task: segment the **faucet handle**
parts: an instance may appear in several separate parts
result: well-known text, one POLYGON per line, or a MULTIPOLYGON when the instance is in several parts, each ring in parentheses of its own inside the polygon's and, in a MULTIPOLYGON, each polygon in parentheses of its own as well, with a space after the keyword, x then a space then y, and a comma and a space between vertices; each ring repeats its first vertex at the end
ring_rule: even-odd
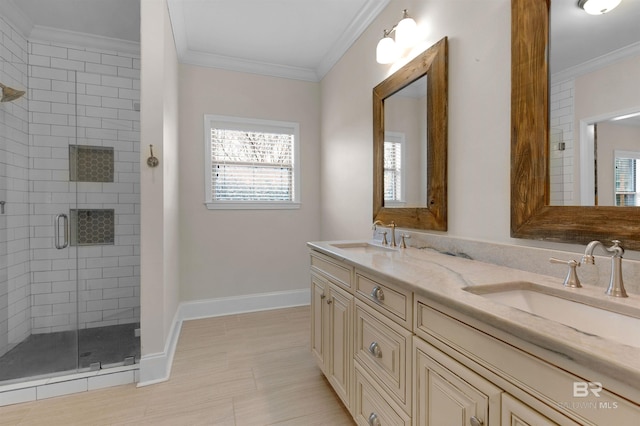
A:
POLYGON ((563 284, 565 287, 578 288, 582 287, 575 268, 580 266, 580 263, 573 259, 568 261, 563 260, 551 257, 550 259, 550 263, 560 264, 564 264, 569 266, 569 270, 563 284))
POLYGON ((382 245, 388 245, 387 235, 387 231, 383 231, 379 233, 383 236, 382 241, 382 245))
POLYGON ((412 237, 408 234, 401 234, 401 248, 406 248, 406 239, 410 239, 412 237))

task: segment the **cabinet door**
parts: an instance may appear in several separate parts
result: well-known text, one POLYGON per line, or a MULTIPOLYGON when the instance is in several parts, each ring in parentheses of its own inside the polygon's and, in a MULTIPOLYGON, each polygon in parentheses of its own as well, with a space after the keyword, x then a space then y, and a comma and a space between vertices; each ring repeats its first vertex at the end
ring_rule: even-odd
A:
POLYGON ((578 426, 579 424, 563 416, 562 423, 556 423, 537 411, 508 394, 504 393, 502 396, 502 406, 501 410, 502 424, 516 426, 554 426, 559 424, 571 426, 572 425, 578 426))
POLYGON ((475 373, 430 345, 414 337, 414 360, 416 379, 414 398, 414 424, 436 426, 498 425, 500 420, 499 409, 501 390, 475 373))
POLYGON ((329 284, 324 280, 315 274, 311 274, 311 350, 318 364, 325 373, 325 356, 327 343, 326 340, 325 324, 326 296, 326 292, 325 288, 329 284))
POLYGON ((329 288, 328 295, 326 299, 328 322, 328 339, 329 343, 328 354, 329 359, 328 363, 325 355, 326 374, 328 379, 333 386, 336 392, 348 407, 350 406, 349 395, 349 387, 352 361, 351 340, 351 327, 352 304, 353 296, 343 291, 333 284, 329 284, 329 288))

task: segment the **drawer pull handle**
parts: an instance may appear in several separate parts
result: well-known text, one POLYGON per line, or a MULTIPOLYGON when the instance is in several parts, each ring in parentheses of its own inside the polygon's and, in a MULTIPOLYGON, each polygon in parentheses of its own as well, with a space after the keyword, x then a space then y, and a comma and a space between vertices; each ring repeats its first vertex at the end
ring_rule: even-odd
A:
POLYGON ((475 416, 473 416, 470 418, 470 422, 471 426, 481 426, 483 425, 483 421, 482 421, 475 416))
POLYGON ((377 342, 372 342, 369 347, 369 351, 374 357, 378 358, 382 358, 382 352, 377 342))
POLYGON ((371 426, 380 426, 381 424, 379 419, 376 413, 372 412, 368 418, 368 424, 371 426))
POLYGON ((384 299, 384 293, 382 289, 378 286, 376 286, 372 289, 371 296, 371 297, 377 300, 378 301, 383 301, 384 299))

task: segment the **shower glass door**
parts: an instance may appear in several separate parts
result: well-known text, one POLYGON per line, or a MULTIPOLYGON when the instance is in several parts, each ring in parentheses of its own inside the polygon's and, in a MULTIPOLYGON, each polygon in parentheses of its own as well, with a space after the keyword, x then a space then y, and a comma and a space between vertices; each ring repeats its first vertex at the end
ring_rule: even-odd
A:
POLYGON ((0 70, 0 77, 17 87, 27 88, 27 96, 11 102, 0 102, 0 385, 49 376, 137 363, 140 357, 139 323, 140 313, 139 275, 140 225, 139 62, 138 55, 86 50, 29 42, 29 58, 34 64, 19 63, 14 75, 22 75, 23 81, 13 81, 0 70), (72 61, 58 59, 72 56, 78 60, 72 61), (54 63, 67 68, 55 68, 54 63))
POLYGON ((76 193, 69 179, 69 145, 75 143, 76 135, 76 72, 48 68, 46 72, 37 66, 30 70, 35 75, 27 80, 30 86, 27 97, 2 105, 1 151, 4 160, 0 180, 4 189, 4 206, 0 205, 0 215, 3 219, 2 245, 4 250, 0 255, 6 270, 6 284, 1 284, 6 296, 0 298, 1 308, 0 383, 9 383, 78 370, 78 252, 69 242, 69 212, 76 208, 76 193))
POLYGON ((91 45, 92 38, 60 43, 55 41, 27 40, 5 16, 0 16, 0 84, 17 89, 0 101, 0 386, 39 378, 138 362, 140 356, 139 329, 140 184, 139 93, 140 72, 139 47, 110 40, 91 45), (27 95, 16 97, 23 89, 27 95))
POLYGON ((138 115, 130 95, 134 93, 134 79, 85 72, 78 73, 77 90, 78 95, 76 135, 75 143, 69 147, 70 179, 76 195, 76 207, 70 210, 70 245, 77 250, 79 310, 78 329, 79 369, 95 369, 124 364, 132 364, 139 359, 140 348, 138 334, 139 320, 139 150, 138 115))

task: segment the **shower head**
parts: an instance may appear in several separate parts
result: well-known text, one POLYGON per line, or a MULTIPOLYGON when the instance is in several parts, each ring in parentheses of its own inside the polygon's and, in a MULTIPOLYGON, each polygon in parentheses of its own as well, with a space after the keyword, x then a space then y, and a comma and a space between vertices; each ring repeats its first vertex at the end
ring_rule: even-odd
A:
POLYGON ((10 102, 15 100, 21 97, 25 94, 25 91, 20 91, 4 85, 0 82, 0 87, 2 90, 2 97, 0 100, 0 102, 10 102))

